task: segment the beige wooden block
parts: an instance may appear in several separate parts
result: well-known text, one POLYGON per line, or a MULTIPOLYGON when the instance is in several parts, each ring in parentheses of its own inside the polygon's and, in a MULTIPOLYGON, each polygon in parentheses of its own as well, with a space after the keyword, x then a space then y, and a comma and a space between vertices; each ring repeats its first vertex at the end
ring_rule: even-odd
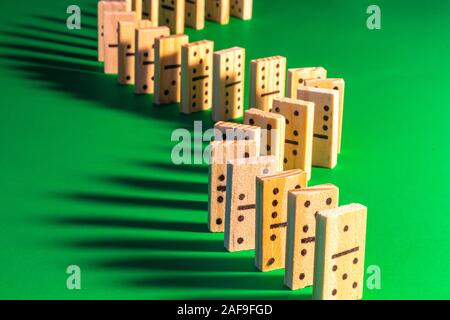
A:
POLYGON ((142 18, 143 5, 143 1, 141 0, 132 0, 132 12, 133 10, 136 14, 136 18, 137 20, 141 20, 142 18))
POLYGON ((342 300, 357 300, 362 298, 364 282, 364 269, 365 247, 367 212, 367 207, 360 204, 351 204, 328 210, 320 211, 317 218, 315 258, 314 269, 313 299, 318 300, 329 300, 333 299, 342 300))
POLYGON ((187 114, 204 110, 209 110, 212 106, 213 72, 213 62, 214 42, 206 40, 194 42, 182 46, 182 83, 181 87, 182 93, 181 97, 180 112, 187 114))
POLYGON ((230 13, 230 0, 205 0, 205 16, 207 20, 210 20, 218 23, 224 25, 222 24, 227 24, 229 23, 230 13))
POLYGON ((333 168, 336 166, 337 162, 338 149, 339 109, 339 94, 337 90, 327 89, 301 86, 298 90, 297 99, 313 102, 315 106, 314 122, 313 145, 312 165, 320 167, 333 168))
POLYGON ((159 25, 163 26, 164 25, 169 27, 172 34, 184 34, 185 14, 185 0, 160 0, 159 17, 159 25))
POLYGON ((99 1, 97 6, 98 10, 97 9, 98 21, 97 19, 98 25, 98 61, 104 62, 104 12, 109 11, 130 11, 131 9, 128 3, 124 1, 99 1))
POLYGON ((215 133, 215 141, 244 140, 255 140, 257 144, 257 153, 259 156, 260 151, 261 127, 248 125, 229 122, 219 121, 214 125, 215 133))
POLYGON ((285 285, 294 290, 300 289, 309 286, 313 285, 314 267, 314 258, 316 235, 316 216, 318 211, 334 208, 338 207, 339 197, 339 189, 335 186, 331 184, 323 184, 289 192, 288 199, 288 220, 286 250, 286 260, 285 285))
POLYGON ((146 19, 151 21, 151 26, 156 28, 159 24, 159 1, 161 0, 142 0, 142 19, 146 19))
POLYGON ((252 14, 253 0, 230 0, 230 15, 233 16, 240 18, 244 20, 249 20, 252 18, 252 14))
POLYGON ((226 191, 227 175, 227 162, 234 159, 256 157, 258 149, 255 140, 240 140, 236 141, 212 141, 210 145, 211 157, 209 167, 209 182, 208 205, 209 212, 208 217, 208 224, 210 232, 224 232, 225 218, 226 191))
POLYGON ((270 112, 266 112, 255 108, 251 108, 245 112, 244 121, 245 124, 261 127, 260 151, 262 155, 274 155, 277 159, 278 165, 277 170, 283 171, 284 148, 285 144, 285 137, 286 121, 283 115, 270 112))
POLYGON ((285 97, 285 91, 286 63, 286 57, 277 56, 253 60, 251 62, 250 96, 250 107, 254 107, 266 111, 272 111, 272 103, 274 98, 279 97, 285 97))
POLYGON ((343 78, 328 78, 326 79, 315 79, 305 80, 305 86, 310 86, 319 88, 332 89, 339 91, 339 116, 338 143, 338 152, 339 154, 341 149, 342 133, 342 126, 343 120, 344 104, 345 82, 343 78))
POLYGON ((283 164, 284 162, 284 170, 299 169, 305 170, 309 181, 311 177, 313 138, 314 116, 314 103, 306 101, 287 98, 275 98, 273 102, 273 112, 278 113, 284 116, 286 120, 286 126, 283 164))
POLYGON ((155 66, 154 93, 153 100, 155 104, 162 104, 179 103, 181 99, 181 80, 182 46, 188 43, 188 35, 172 35, 170 36, 157 38, 155 42, 155 66))
POLYGON ((205 13, 205 0, 186 0, 185 5, 185 25, 193 28, 197 30, 200 30, 204 29, 205 13))
POLYGON ((149 94, 154 92, 155 57, 155 43, 157 38, 170 35, 170 31, 168 27, 165 26, 161 27, 156 27, 136 29, 135 36, 136 43, 135 47, 137 48, 135 62, 135 93, 140 94, 149 94))
POLYGON ((225 248, 230 252, 255 249, 255 220, 256 198, 256 177, 260 175, 270 174, 276 171, 276 166, 277 162, 274 156, 258 157, 232 160, 228 162, 227 171, 227 183, 226 187, 227 191, 226 200, 225 235, 224 240, 225 248))
POLYGON ((244 107, 243 103, 244 99, 245 63, 245 48, 234 47, 220 51, 214 52, 214 80, 213 103, 213 111, 212 115, 213 121, 224 121, 243 117, 244 107))
POLYGON ((119 31, 119 22, 126 22, 124 21, 134 22, 136 18, 135 12, 128 12, 108 11, 104 13, 104 72, 107 74, 117 74, 119 62, 118 61, 119 31))
POLYGON ((327 76, 327 71, 322 67, 307 67, 305 68, 301 68, 289 69, 287 77, 287 97, 294 98, 296 97, 298 88, 305 85, 305 80, 310 79, 325 79, 327 76))
POLYGON ((255 245, 256 267, 263 272, 275 270, 285 267, 286 239, 286 232, 288 224, 288 191, 296 189, 305 188, 307 185, 306 172, 296 169, 273 174, 257 177, 256 182, 256 243, 255 245))

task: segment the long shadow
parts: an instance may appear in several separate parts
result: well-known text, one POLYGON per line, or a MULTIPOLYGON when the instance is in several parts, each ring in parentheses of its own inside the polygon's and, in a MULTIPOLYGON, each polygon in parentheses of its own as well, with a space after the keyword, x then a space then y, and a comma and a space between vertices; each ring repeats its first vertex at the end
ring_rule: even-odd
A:
POLYGON ((208 168, 207 166, 187 164, 176 165, 171 163, 158 162, 142 161, 137 161, 133 162, 140 167, 155 169, 161 169, 171 171, 182 171, 187 173, 191 173, 204 175, 206 176, 208 172, 208 168))
MULTIPOLYGON (((20 43, 10 44, 5 42, 1 42, 0 47, 3 48, 15 50, 19 50, 25 52, 37 52, 49 55, 52 55, 60 57, 66 57, 78 59, 83 60, 88 60, 93 61, 96 56, 95 54, 90 54, 78 53, 71 51, 56 49, 46 48, 40 47, 42 46, 19 44, 20 43)), ((25 58, 22 62, 28 62, 25 58)), ((47 61, 51 62, 52 60, 47 61)))
MULTIPOLYGON (((77 33, 58 30, 53 29, 44 27, 38 25, 26 24, 18 24, 16 30, 19 29, 32 30, 47 34, 60 36, 69 37, 73 38, 90 42, 97 43, 97 37, 95 36, 91 36, 84 34, 77 33)), ((22 38, 27 35, 25 33, 21 33, 21 38, 22 38)), ((78 42, 71 44, 74 46, 80 42, 78 42)))
MULTIPOLYGON (((66 26, 66 17, 62 18, 58 18, 53 16, 37 15, 34 17, 37 18, 41 20, 54 23, 59 26, 66 26)), ((98 26, 95 24, 86 23, 85 21, 82 21, 81 27, 85 29, 88 29, 97 31, 98 30, 98 26)), ((83 16, 83 11, 82 14, 83 16)))

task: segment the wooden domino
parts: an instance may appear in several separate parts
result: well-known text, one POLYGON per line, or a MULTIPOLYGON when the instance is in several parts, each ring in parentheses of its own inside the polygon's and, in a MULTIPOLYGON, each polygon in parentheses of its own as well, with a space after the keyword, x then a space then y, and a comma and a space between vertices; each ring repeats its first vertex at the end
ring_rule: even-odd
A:
POLYGON ((142 18, 143 5, 143 1, 141 0, 132 0, 132 12, 133 10, 136 14, 136 18, 137 20, 141 20, 142 18))
POLYGON ((214 125, 215 133, 215 141, 240 140, 256 140, 257 145, 258 156, 260 154, 260 150, 261 128, 256 126, 241 124, 229 122, 219 121, 214 125))
POLYGON ((182 46, 188 43, 188 35, 172 35, 170 36, 157 38, 155 42, 155 66, 154 93, 153 100, 155 104, 167 104, 180 102, 181 98, 181 78, 182 46))
POLYGON ((207 20, 210 20, 216 22, 220 24, 227 24, 229 23, 230 13, 230 0, 204 0, 206 1, 205 6, 205 16, 207 20))
POLYGON ((187 114, 210 109, 212 105, 213 60, 214 42, 206 40, 194 42, 182 46, 182 83, 181 88, 182 92, 181 99, 180 112, 187 114))
POLYGON ((161 0, 142 0, 143 4, 142 5, 142 19, 146 19, 151 21, 151 26, 153 27, 157 27, 159 23, 159 1, 161 0))
POLYGON ((235 47, 219 51, 214 53, 214 80, 213 103, 213 114, 212 112, 213 121, 224 121, 242 117, 244 110, 243 102, 244 98, 245 61, 245 48, 235 47))
POLYGON ((130 11, 131 9, 128 3, 124 1, 99 1, 98 4, 98 61, 104 62, 104 12, 109 11, 130 11))
POLYGON ((288 199, 288 221, 286 247, 286 256, 285 285, 293 290, 304 288, 313 284, 314 268, 314 254, 316 238, 316 216, 318 211, 335 208, 338 206, 339 196, 339 189, 335 186, 331 184, 323 184, 289 192, 288 199))
POLYGON ((279 97, 284 97, 285 95, 286 57, 277 56, 253 60, 251 62, 250 96, 250 107, 254 107, 266 111, 272 111, 272 103, 274 98, 279 97))
POLYGON ((285 141, 285 135, 286 121, 283 115, 270 112, 266 112, 255 108, 251 108, 245 112, 244 121, 245 124, 258 126, 262 129, 261 133, 260 148, 261 155, 274 155, 277 159, 278 165, 277 169, 282 172, 283 168, 284 151, 285 141))
POLYGON ((338 121, 339 111, 339 93, 335 90, 301 86, 298 90, 297 98, 301 100, 310 101, 315 104, 313 143, 312 164, 314 166, 330 168, 334 168, 337 164, 338 144, 338 133, 339 125, 338 121))
POLYGON ((244 20, 249 20, 252 18, 252 14, 253 0, 230 0, 230 15, 233 16, 237 17, 244 20))
POLYGON ((126 21, 134 22, 136 18, 135 12, 123 12, 105 11, 104 14, 104 72, 107 74, 118 74, 118 47, 119 35, 118 37, 119 22, 126 21))
POLYGON ((283 157, 284 170, 299 169, 305 170, 309 181, 311 177, 313 138, 314 114, 314 103, 310 102, 288 98, 276 98, 273 102, 273 112, 278 113, 284 116, 286 120, 286 126, 284 148, 284 159, 283 157))
POLYGON ((264 272, 284 268, 285 264, 286 236, 286 231, 288 224, 288 191, 290 190, 303 188, 307 186, 306 173, 299 169, 298 169, 257 177, 256 182, 256 236, 255 253, 256 257, 255 262, 257 268, 264 272))
POLYGON ((185 5, 185 25, 194 29, 199 30, 204 29, 205 11, 205 0, 186 0, 185 5))
POLYGON ((208 205, 209 214, 208 215, 208 224, 210 232, 224 232, 225 218, 226 191, 227 175, 227 161, 240 158, 258 157, 258 149, 255 140, 239 140, 237 141, 212 141, 210 145, 211 158, 209 165, 209 182, 208 205))
POLYGON ((135 93, 140 94, 149 94, 154 92, 155 56, 155 43, 157 38, 170 35, 169 27, 163 26, 161 27, 155 27, 139 29, 136 29, 136 33, 135 37, 136 43, 135 74, 135 93))
POLYGON ((305 85, 305 80, 310 79, 325 79, 327 76, 327 71, 322 67, 309 67, 305 68, 297 68, 288 70, 287 81, 287 95, 285 96, 292 98, 296 98, 298 88, 305 85))
POLYGON ((339 119, 338 140, 338 152, 339 154, 341 149, 342 133, 343 114, 344 106, 344 101, 345 83, 344 79, 340 78, 329 78, 325 79, 315 79, 305 80, 305 86, 310 86, 320 88, 339 90, 339 119))
POLYGON ((237 251, 255 249, 255 220, 256 198, 256 176, 261 175, 269 174, 276 171, 277 159, 273 156, 258 157, 230 160, 227 167, 227 185, 225 226, 224 243, 227 250, 232 252, 237 251))
POLYGON ((313 299, 318 300, 329 300, 333 299, 342 300, 357 300, 362 298, 363 291, 365 246, 367 213, 367 207, 360 204, 351 204, 319 212, 317 219, 313 290, 313 299))
POLYGON ((172 34, 184 34, 185 14, 185 0, 160 0, 159 17, 159 25, 164 25, 169 27, 172 34))

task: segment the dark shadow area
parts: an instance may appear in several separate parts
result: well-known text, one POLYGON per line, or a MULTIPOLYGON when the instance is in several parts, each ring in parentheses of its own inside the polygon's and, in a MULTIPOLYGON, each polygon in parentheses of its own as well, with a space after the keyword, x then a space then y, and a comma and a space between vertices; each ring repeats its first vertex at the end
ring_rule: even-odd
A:
POLYGON ((133 163, 141 167, 153 169, 161 169, 171 171, 180 171, 188 173, 201 174, 206 176, 208 173, 208 168, 207 166, 197 165, 189 164, 191 165, 185 164, 177 165, 170 163, 157 162, 143 161, 136 161, 133 163))
MULTIPOLYGON (((66 17, 60 18, 53 16, 40 15, 36 15, 35 18, 45 21, 54 23, 60 27, 62 26, 66 26, 67 19, 66 17)), ((98 31, 98 26, 95 24, 86 23, 86 22, 82 20, 81 28, 84 29, 88 29, 98 31)), ((82 16, 86 14, 85 12, 82 12, 82 16)))
MULTIPOLYGON (((69 37, 86 41, 91 42, 96 45, 97 43, 97 37, 95 36, 89 36, 89 35, 72 32, 63 31, 59 30, 52 29, 40 26, 41 25, 22 24, 18 24, 16 30, 22 29, 27 30, 32 30, 51 35, 55 35, 60 36, 69 37)), ((18 36, 20 37, 24 37, 25 33, 20 32, 18 36)), ((78 44, 76 43, 72 43, 71 46, 75 46, 78 44)))

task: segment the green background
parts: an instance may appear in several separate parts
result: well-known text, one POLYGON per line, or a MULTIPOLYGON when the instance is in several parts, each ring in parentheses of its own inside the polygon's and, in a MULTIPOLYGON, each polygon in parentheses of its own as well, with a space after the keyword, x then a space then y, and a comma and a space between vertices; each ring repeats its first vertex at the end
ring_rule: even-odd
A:
MULTIPOLYGON (((193 129, 193 120, 203 120, 204 130, 212 125, 209 112, 179 116, 177 105, 152 106, 151 96, 134 96, 132 87, 118 86, 116 77, 104 75, 96 54, 96 0, 42 0, 29 4, 1 1, 0 27, 0 298, 126 299, 249 298, 311 299, 311 288, 292 292, 283 286, 283 270, 262 274, 254 269, 253 252, 228 253, 223 250, 223 235, 207 233, 207 166, 175 166, 170 161, 172 131, 177 128, 193 129), (68 30, 65 25, 66 7, 76 3, 82 8, 82 30, 68 30), (82 289, 71 291, 66 288, 66 267, 79 264, 82 274, 82 289)), ((437 0, 393 1, 255 0, 253 21, 233 19, 225 27, 207 21, 204 31, 187 30, 191 40, 215 40, 215 50, 239 45, 247 49, 247 75, 250 59, 276 55, 286 56, 289 68, 321 65, 327 68, 330 77, 344 77, 347 85, 343 134, 343 150, 335 170, 314 168, 311 185, 330 182, 340 186, 342 203, 359 202, 368 206, 366 265, 378 265, 382 271, 381 290, 364 290, 365 299, 450 298, 449 137, 450 102, 449 60, 450 2, 437 0), (374 32, 366 28, 366 8, 377 3, 382 9, 382 29, 374 32)))

